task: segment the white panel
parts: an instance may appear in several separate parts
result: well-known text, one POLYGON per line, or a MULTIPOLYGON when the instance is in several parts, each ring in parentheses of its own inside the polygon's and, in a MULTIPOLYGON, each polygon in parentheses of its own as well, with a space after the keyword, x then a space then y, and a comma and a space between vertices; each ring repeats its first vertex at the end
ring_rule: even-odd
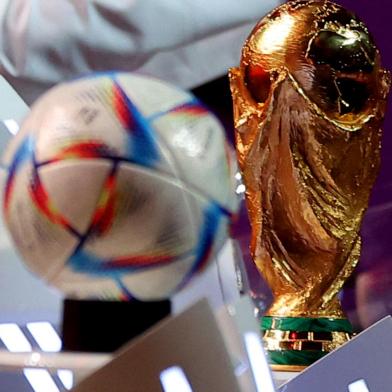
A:
POLYGON ((57 387, 50 374, 47 370, 43 369, 24 369, 23 373, 28 381, 35 392, 60 392, 59 388, 57 387))
POLYGON ((0 324, 0 338, 9 351, 14 352, 28 352, 32 350, 32 347, 20 328, 15 324, 0 324))
POLYGON ((59 336, 53 327, 49 322, 35 322, 33 323, 28 323, 27 327, 29 331, 41 349, 46 352, 58 352, 61 350, 62 344, 61 340, 59 336))
POLYGON ((370 391, 365 381, 365 380, 361 379, 363 380, 358 380, 352 383, 348 386, 348 392, 370 392, 370 391))
POLYGON ((193 392, 188 380, 182 368, 178 367, 179 366, 175 366, 167 369, 160 373, 160 378, 161 382, 164 392, 193 392))

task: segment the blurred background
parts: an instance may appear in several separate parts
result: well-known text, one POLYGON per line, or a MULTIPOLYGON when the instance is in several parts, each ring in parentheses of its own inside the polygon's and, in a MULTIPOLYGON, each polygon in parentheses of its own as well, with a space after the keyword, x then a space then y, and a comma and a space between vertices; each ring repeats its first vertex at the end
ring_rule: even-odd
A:
MULTIPOLYGON (((3 29, 0 71, 30 105, 40 93, 58 81, 71 78, 91 70, 126 69, 156 76, 190 90, 215 112, 225 126, 228 138, 233 143, 232 105, 226 69, 239 63, 241 45, 257 20, 280 2, 272 0, 198 2, 192 18, 186 19, 182 5, 166 7, 170 2, 143 3, 153 11, 145 12, 138 1, 123 1, 124 5, 112 6, 104 0, 98 1, 90 22, 87 1, 71 6, 74 18, 61 25, 61 15, 69 5, 62 4, 59 9, 42 0, 37 6, 29 1, 9 2, 0 7, 3 29), (138 56, 110 49, 114 42, 127 48, 127 19, 124 13, 127 7, 135 13, 132 35, 151 33, 161 44, 154 45, 151 37, 130 43, 133 51, 138 44, 142 49, 138 56), (117 27, 112 35, 113 41, 100 37, 103 50, 101 54, 92 36, 81 38, 81 28, 91 22, 93 28, 89 34, 100 32, 99 28, 94 29, 94 18, 117 27), (40 36, 36 22, 34 29, 28 29, 35 17, 42 25, 41 36, 34 45, 25 48, 28 30, 34 39, 40 36), (171 30, 170 24, 180 23, 180 28, 171 30), (56 39, 65 45, 56 46, 56 39), (78 50, 85 54, 78 58, 78 50), (19 52, 12 47, 21 47, 19 52), (69 40, 73 37, 75 45, 69 40)), ((365 218, 362 231, 363 241, 361 262, 342 293, 343 304, 356 330, 362 330, 392 311, 392 267, 391 260, 392 242, 390 238, 392 231, 392 119, 390 102, 384 128, 381 172, 373 191, 370 206, 365 218)), ((61 310, 61 295, 45 286, 27 272, 9 246, 8 237, 1 226, 0 239, 0 286, 4 294, 0 300, 0 322, 50 321, 58 326, 61 310)), ((390 39, 392 11, 387 0, 339 0, 338 3, 353 11, 367 24, 381 51, 385 68, 392 69, 392 44, 390 39)), ((270 293, 250 259, 248 247, 250 230, 244 205, 232 234, 240 243, 253 293, 264 308, 270 299, 270 293)))
MULTIPOLYGON (((220 118, 226 129, 228 139, 233 143, 233 125, 231 97, 227 75, 227 68, 238 65, 242 44, 257 21, 281 2, 277 0, 200 0, 193 2, 166 0, 126 0, 114 2, 110 0, 80 1, 76 2, 64 1, 1 0, 0 9, 0 74, 5 77, 29 105, 43 92, 56 83, 92 71, 101 71, 110 69, 136 71, 161 78, 191 91, 220 118)), ((363 245, 360 263, 352 277, 348 280, 341 295, 344 307, 356 331, 360 331, 392 312, 392 100, 390 100, 384 127, 381 171, 373 191, 369 209, 366 214, 362 230, 363 245)), ((57 334, 61 323, 63 298, 60 293, 48 287, 26 269, 11 246, 4 226, 0 223, 0 349, 17 352, 34 350, 59 351, 62 346, 57 334)), ((367 25, 380 49, 385 67, 392 70, 392 9, 388 0, 335 0, 340 4, 355 12, 367 25)), ((270 291, 256 270, 249 253, 250 228, 245 207, 243 202, 238 221, 233 229, 233 236, 239 243, 252 294, 262 312, 271 300, 270 291)), ((226 273, 219 270, 232 255, 232 250, 225 246, 219 258, 219 263, 182 295, 184 304, 208 292, 211 297, 225 297, 225 293, 217 293, 222 287, 212 285, 226 273)), ((27 384, 22 388, 10 375, 2 374, 0 390, 32 390, 27 384)), ((60 389, 72 385, 72 374, 67 373, 54 379, 60 389)), ((225 286, 236 285, 228 279, 225 286)))

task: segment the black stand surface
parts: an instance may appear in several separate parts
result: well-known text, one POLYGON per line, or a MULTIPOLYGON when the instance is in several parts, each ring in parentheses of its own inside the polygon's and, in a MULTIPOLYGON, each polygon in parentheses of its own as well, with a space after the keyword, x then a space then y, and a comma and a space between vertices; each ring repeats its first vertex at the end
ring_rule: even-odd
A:
POLYGON ((106 301, 84 301, 65 299, 63 306, 63 318, 62 331, 63 351, 96 352, 112 352, 116 350, 131 339, 139 335, 170 314, 171 310, 171 304, 169 300, 154 302, 144 302, 133 300, 128 302, 106 301))

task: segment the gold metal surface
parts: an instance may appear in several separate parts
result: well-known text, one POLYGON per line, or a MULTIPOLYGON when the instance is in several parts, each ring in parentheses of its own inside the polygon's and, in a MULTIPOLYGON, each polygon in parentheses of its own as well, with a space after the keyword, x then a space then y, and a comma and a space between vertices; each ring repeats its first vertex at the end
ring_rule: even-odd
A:
POLYGON ((275 300, 266 315, 285 317, 317 317, 344 318, 337 295, 343 284, 352 272, 359 258, 361 243, 359 232, 364 212, 368 205, 369 195, 379 169, 381 128, 390 84, 389 73, 382 68, 379 52, 364 24, 341 7, 328 1, 304 1, 291 1, 279 7, 258 23, 244 45, 240 67, 230 70, 230 76, 235 118, 237 155, 246 188, 246 199, 252 231, 251 252, 259 271, 267 281, 273 292, 275 300))
POLYGON ((270 365, 272 370, 274 371, 281 372, 294 372, 298 373, 302 371, 306 368, 306 366, 292 365, 285 365, 274 364, 270 365))
POLYGON ((332 338, 328 339, 318 338, 318 333, 312 332, 307 332, 308 336, 304 339, 300 338, 291 339, 289 335, 296 331, 290 331, 270 330, 266 330, 263 336, 266 339, 271 339, 283 341, 314 341, 319 342, 342 341, 349 341, 351 338, 350 334, 343 332, 330 332, 332 338))
POLYGON ((331 339, 320 339, 314 338, 313 333, 309 331, 307 339, 295 338, 290 338, 290 332, 286 331, 282 331, 268 330, 263 337, 264 346, 267 351, 293 350, 298 351, 320 351, 328 353, 339 347, 350 340, 351 338, 349 333, 335 332, 331 333, 331 339))

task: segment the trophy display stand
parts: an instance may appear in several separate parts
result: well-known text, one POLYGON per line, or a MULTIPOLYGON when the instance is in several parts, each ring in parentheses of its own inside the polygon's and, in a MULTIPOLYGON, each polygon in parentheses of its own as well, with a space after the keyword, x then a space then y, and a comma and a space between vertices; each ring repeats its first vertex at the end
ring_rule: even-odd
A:
POLYGON ((158 322, 171 314, 171 302, 167 300, 155 302, 144 302, 135 300, 129 301, 107 301, 77 300, 65 299, 63 307, 63 318, 62 331, 63 351, 71 351, 96 353, 113 352, 133 338, 141 334, 158 322))
POLYGON ((391 390, 392 376, 390 369, 390 359, 392 355, 392 319, 389 315, 354 337, 350 341, 312 365, 282 386, 280 392, 298 392, 309 391, 328 392, 332 391, 363 392, 385 392, 391 390))
MULTIPOLYGON (((199 392, 214 391, 241 392, 246 390, 240 388, 229 352, 214 315, 206 300, 200 301, 179 315, 171 317, 158 325, 142 336, 131 342, 119 351, 111 361, 75 386, 72 392, 107 392, 112 391, 121 392, 132 391, 136 392, 189 391, 199 392)), ((245 391, 252 392, 256 389, 252 386, 245 391)))
POLYGON ((276 392, 275 386, 261 342, 259 335, 257 322, 253 316, 253 305, 251 299, 245 296, 228 306, 213 311, 206 299, 194 304, 179 314, 168 318, 128 344, 114 354, 113 359, 77 384, 72 391, 77 392, 107 392, 111 391, 156 392, 192 391, 197 392, 213 391, 238 392, 276 392))

